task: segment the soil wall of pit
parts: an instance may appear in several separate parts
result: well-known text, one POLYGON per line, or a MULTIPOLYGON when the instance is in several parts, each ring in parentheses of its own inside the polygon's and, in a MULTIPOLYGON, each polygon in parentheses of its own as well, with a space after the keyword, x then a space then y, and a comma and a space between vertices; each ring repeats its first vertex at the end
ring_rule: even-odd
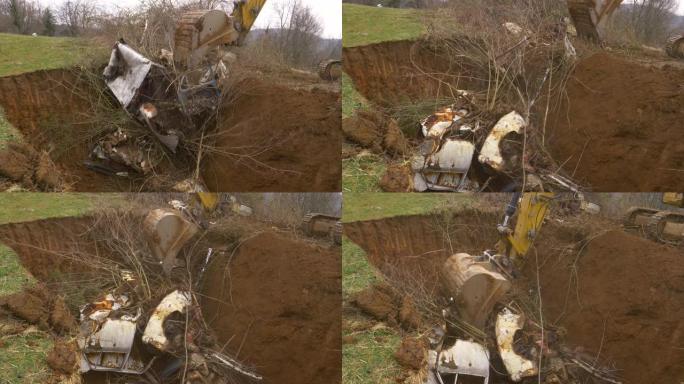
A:
POLYGON ((235 86, 237 94, 226 101, 220 114, 216 143, 217 151, 204 159, 202 175, 209 188, 216 191, 235 192, 332 192, 341 190, 341 145, 342 139, 340 94, 321 87, 311 86, 304 88, 295 88, 255 79, 248 79, 235 86))
POLYGON ((472 74, 477 72, 454 60, 443 47, 437 46, 427 41, 406 41, 386 42, 364 46, 343 48, 343 69, 351 78, 356 89, 367 99, 382 107, 393 107, 414 102, 425 101, 454 97, 453 91, 457 89, 479 89, 483 86, 481 81, 475 80, 472 74))
POLYGON ((239 358, 254 366, 264 377, 264 383, 339 383, 341 378, 341 268, 339 247, 327 248, 272 232, 263 232, 242 242, 230 258, 212 264, 208 271, 204 291, 203 310, 206 321, 217 333, 220 345, 226 343, 226 351, 239 352, 239 358))
POLYGON ((21 132, 24 139, 36 149, 48 151, 53 161, 66 175, 72 190, 87 192, 102 191, 128 191, 132 186, 114 182, 113 178, 90 171, 83 166, 83 161, 87 159, 91 149, 88 141, 87 134, 93 121, 90 98, 99 97, 83 73, 76 69, 53 69, 0 78, 0 106, 4 111, 6 119, 21 132))
MULTIPOLYGON (((542 302, 546 321, 566 329, 570 348, 581 347, 591 356, 599 355, 600 361, 615 365, 626 384, 677 381, 684 376, 684 324, 680 321, 684 313, 684 267, 682 250, 659 244, 621 231, 598 231, 599 226, 555 222, 547 219, 531 251, 523 275, 516 283, 524 292, 530 289, 536 290, 535 254, 539 259, 542 302)), ((345 234, 365 251, 372 265, 384 272, 400 270, 405 281, 430 287, 437 278, 438 269, 450 254, 458 252, 477 254, 493 247, 497 237, 495 215, 465 211, 456 214, 451 228, 445 231, 430 229, 444 220, 429 216, 411 216, 345 224, 345 234)))

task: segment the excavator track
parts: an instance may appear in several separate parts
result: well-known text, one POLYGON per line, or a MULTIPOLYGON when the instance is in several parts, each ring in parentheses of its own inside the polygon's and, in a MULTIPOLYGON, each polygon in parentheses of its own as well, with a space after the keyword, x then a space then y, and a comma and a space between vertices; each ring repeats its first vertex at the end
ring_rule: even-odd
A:
POLYGON ((342 236, 342 225, 339 218, 322 214, 312 213, 304 216, 301 227, 302 229, 307 235, 317 237, 327 237, 332 243, 341 244, 342 236))
POLYGON ((676 34, 668 38, 666 45, 666 53, 673 58, 684 59, 684 34, 676 34))
POLYGON ((318 73, 320 78, 324 80, 330 81, 334 81, 338 80, 341 76, 341 67, 342 63, 341 60, 324 60, 319 64, 318 73))
POLYGON ((648 208, 636 207, 630 209, 627 214, 623 223, 625 227, 629 229, 638 230, 641 235, 652 240, 668 244, 676 245, 681 244, 684 240, 684 213, 668 211, 664 211, 648 208))

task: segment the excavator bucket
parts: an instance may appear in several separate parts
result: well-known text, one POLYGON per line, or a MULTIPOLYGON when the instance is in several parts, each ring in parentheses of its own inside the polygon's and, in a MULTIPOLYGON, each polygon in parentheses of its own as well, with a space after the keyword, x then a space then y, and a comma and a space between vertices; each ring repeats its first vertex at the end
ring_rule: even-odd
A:
POLYGON ((219 10, 198 10, 184 13, 178 23, 175 33, 175 39, 174 60, 187 68, 195 68, 207 54, 211 48, 220 45, 225 45, 234 43, 239 38, 239 34, 234 25, 234 19, 224 12, 219 10))

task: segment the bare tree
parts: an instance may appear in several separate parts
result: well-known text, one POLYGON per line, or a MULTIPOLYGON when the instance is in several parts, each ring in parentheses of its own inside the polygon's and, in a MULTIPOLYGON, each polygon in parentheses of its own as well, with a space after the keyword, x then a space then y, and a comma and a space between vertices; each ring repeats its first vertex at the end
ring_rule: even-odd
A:
POLYGON ((97 12, 97 8, 94 3, 87 0, 66 0, 58 10, 58 15, 59 21, 67 27, 68 33, 72 36, 77 36, 88 30, 93 24, 96 18, 97 12))
POLYGON ((290 65, 297 66, 311 66, 317 64, 312 62, 314 56, 318 49, 317 44, 319 41, 323 28, 319 21, 308 6, 302 4, 301 0, 289 0, 276 5, 276 12, 278 19, 278 27, 277 48, 290 65))
POLYGON ((662 44, 670 32, 673 15, 678 5, 678 0, 635 0, 631 12, 631 22, 637 36, 642 42, 652 44, 662 44))
POLYGON ((23 34, 27 34, 39 30, 38 27, 41 23, 42 11, 40 6, 36 2, 28 0, 0 0, 0 13, 9 25, 4 25, 3 29, 9 32, 14 32, 23 34))

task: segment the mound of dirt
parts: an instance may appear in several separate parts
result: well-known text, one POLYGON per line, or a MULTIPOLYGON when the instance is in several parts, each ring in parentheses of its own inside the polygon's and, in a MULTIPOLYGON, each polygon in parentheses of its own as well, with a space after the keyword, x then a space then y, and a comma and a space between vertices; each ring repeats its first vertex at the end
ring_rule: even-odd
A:
POLYGON ((423 340, 412 337, 405 337, 402 341, 396 352, 395 350, 394 356, 399 364, 410 369, 419 370, 422 368, 427 355, 427 348, 426 344, 423 340))
POLYGON ((634 62, 629 59, 601 52, 580 61, 567 85, 567 93, 549 130, 550 134, 548 141, 552 154, 559 163, 565 163, 565 169, 572 173, 576 167, 575 178, 581 183, 587 184, 597 191, 668 191, 684 189, 684 182, 681 173, 684 168, 684 143, 681 139, 680 131, 684 124, 684 70, 668 67, 661 69, 634 62))
POLYGON ((243 242, 232 256, 223 258, 211 265, 207 272, 202 307, 207 324, 218 334, 219 344, 226 344, 226 351, 238 355, 239 359, 255 366, 258 372, 264 376, 264 383, 339 383, 341 376, 341 276, 339 248, 325 248, 290 238, 270 231, 266 231, 243 242))
POLYGON ((249 79, 237 84, 238 94, 224 103, 216 139, 217 153, 208 155, 204 160, 202 170, 203 180, 212 191, 267 191, 271 192, 302 191, 338 191, 341 187, 341 116, 340 93, 320 88, 298 89, 255 79, 249 79))
POLYGON ((541 270, 541 290, 546 319, 556 323, 567 330, 567 338, 573 346, 583 346, 588 353, 594 356, 599 353, 602 360, 613 362, 620 371, 620 375, 627 384, 654 382, 677 382, 684 379, 684 351, 681 347, 684 343, 684 324, 681 320, 684 315, 684 271, 683 254, 681 250, 666 246, 620 231, 612 231, 590 241, 581 255, 574 253, 544 264, 541 270))
POLYGON ((352 295, 350 299, 351 304, 357 307, 378 321, 385 322, 392 326, 400 326, 406 330, 412 330, 421 328, 424 323, 421 315, 411 298, 407 296, 401 296, 389 286, 385 284, 378 284, 369 287, 352 295))

